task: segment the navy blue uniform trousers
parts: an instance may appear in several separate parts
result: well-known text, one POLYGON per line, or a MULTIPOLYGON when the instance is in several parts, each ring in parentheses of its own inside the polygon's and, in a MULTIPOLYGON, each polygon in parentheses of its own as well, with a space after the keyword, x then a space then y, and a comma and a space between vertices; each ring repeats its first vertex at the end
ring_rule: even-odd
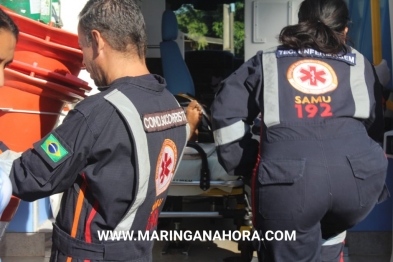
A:
POLYGON ((268 262, 302 262, 339 261, 338 253, 330 258, 321 256, 321 249, 322 239, 327 239, 340 233, 352 227, 364 219, 370 212, 378 201, 382 201, 386 196, 385 180, 387 165, 387 160, 381 147, 369 137, 362 123, 358 120, 346 118, 332 120, 322 125, 311 125, 286 128, 277 127, 269 128, 268 132, 263 133, 261 153, 261 159, 257 168, 258 173, 255 185, 255 205, 258 209, 256 220, 256 227, 262 237, 269 229, 273 232, 280 231, 296 232, 296 241, 275 240, 262 242, 260 246, 259 261, 268 262))

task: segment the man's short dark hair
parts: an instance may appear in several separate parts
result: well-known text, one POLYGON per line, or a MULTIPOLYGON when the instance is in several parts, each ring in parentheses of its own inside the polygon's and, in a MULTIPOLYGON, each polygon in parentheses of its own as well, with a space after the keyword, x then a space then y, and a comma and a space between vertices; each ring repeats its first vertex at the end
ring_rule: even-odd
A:
POLYGON ((96 30, 100 32, 103 37, 113 49, 122 52, 126 52, 135 51, 141 59, 145 58, 147 43, 147 39, 145 29, 145 24, 143 16, 139 7, 133 0, 89 0, 79 15, 79 25, 83 31, 87 39, 88 44, 91 44, 92 38, 91 31, 96 30))

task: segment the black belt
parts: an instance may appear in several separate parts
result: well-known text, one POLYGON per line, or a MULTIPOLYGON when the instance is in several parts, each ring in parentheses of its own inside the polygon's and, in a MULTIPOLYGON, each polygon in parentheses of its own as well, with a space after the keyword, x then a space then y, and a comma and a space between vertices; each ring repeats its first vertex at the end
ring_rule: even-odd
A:
POLYGON ((154 244, 149 241, 144 241, 148 250, 143 254, 141 254, 140 246, 142 241, 138 241, 138 248, 135 241, 127 241, 107 242, 100 244, 88 243, 72 237, 68 234, 60 229, 56 224, 53 224, 53 234, 52 239, 53 243, 58 250, 65 255, 73 258, 103 261, 116 261, 139 262, 152 262, 151 250, 150 245, 154 244))

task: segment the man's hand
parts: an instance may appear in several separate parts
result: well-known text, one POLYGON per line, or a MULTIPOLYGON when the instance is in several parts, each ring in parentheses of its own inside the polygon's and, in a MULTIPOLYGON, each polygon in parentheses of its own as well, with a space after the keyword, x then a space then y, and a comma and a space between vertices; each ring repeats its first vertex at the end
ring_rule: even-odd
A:
POLYGON ((203 113, 203 111, 201 106, 196 100, 192 100, 194 101, 191 101, 186 109, 186 115, 190 128, 190 133, 188 139, 188 141, 196 141, 198 136, 197 129, 202 119, 203 113))

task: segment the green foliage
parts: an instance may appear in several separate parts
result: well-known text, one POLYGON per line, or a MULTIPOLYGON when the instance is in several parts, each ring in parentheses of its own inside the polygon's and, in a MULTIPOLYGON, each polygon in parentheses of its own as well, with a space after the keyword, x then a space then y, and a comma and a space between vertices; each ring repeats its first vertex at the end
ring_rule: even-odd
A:
POLYGON ((245 37, 244 28, 244 22, 236 21, 235 20, 234 27, 234 42, 235 54, 242 54, 242 57, 244 54, 244 41, 245 37))
MULTIPOLYGON (((208 43, 205 37, 223 38, 223 15, 222 6, 219 6, 216 11, 195 10, 191 4, 183 5, 183 6, 175 12, 179 26, 179 30, 189 35, 187 36, 192 39, 197 41, 197 48, 198 50, 207 48, 208 43)), ((244 2, 235 2, 234 27, 234 35, 235 55, 240 56, 244 55, 244 2)))
POLYGON ((209 32, 208 25, 205 20, 205 14, 201 11, 194 9, 192 5, 188 4, 182 6, 176 13, 177 18, 179 26, 179 30, 183 32, 188 34, 189 38, 193 39, 197 39, 197 50, 204 49, 208 44, 205 37, 209 32))

